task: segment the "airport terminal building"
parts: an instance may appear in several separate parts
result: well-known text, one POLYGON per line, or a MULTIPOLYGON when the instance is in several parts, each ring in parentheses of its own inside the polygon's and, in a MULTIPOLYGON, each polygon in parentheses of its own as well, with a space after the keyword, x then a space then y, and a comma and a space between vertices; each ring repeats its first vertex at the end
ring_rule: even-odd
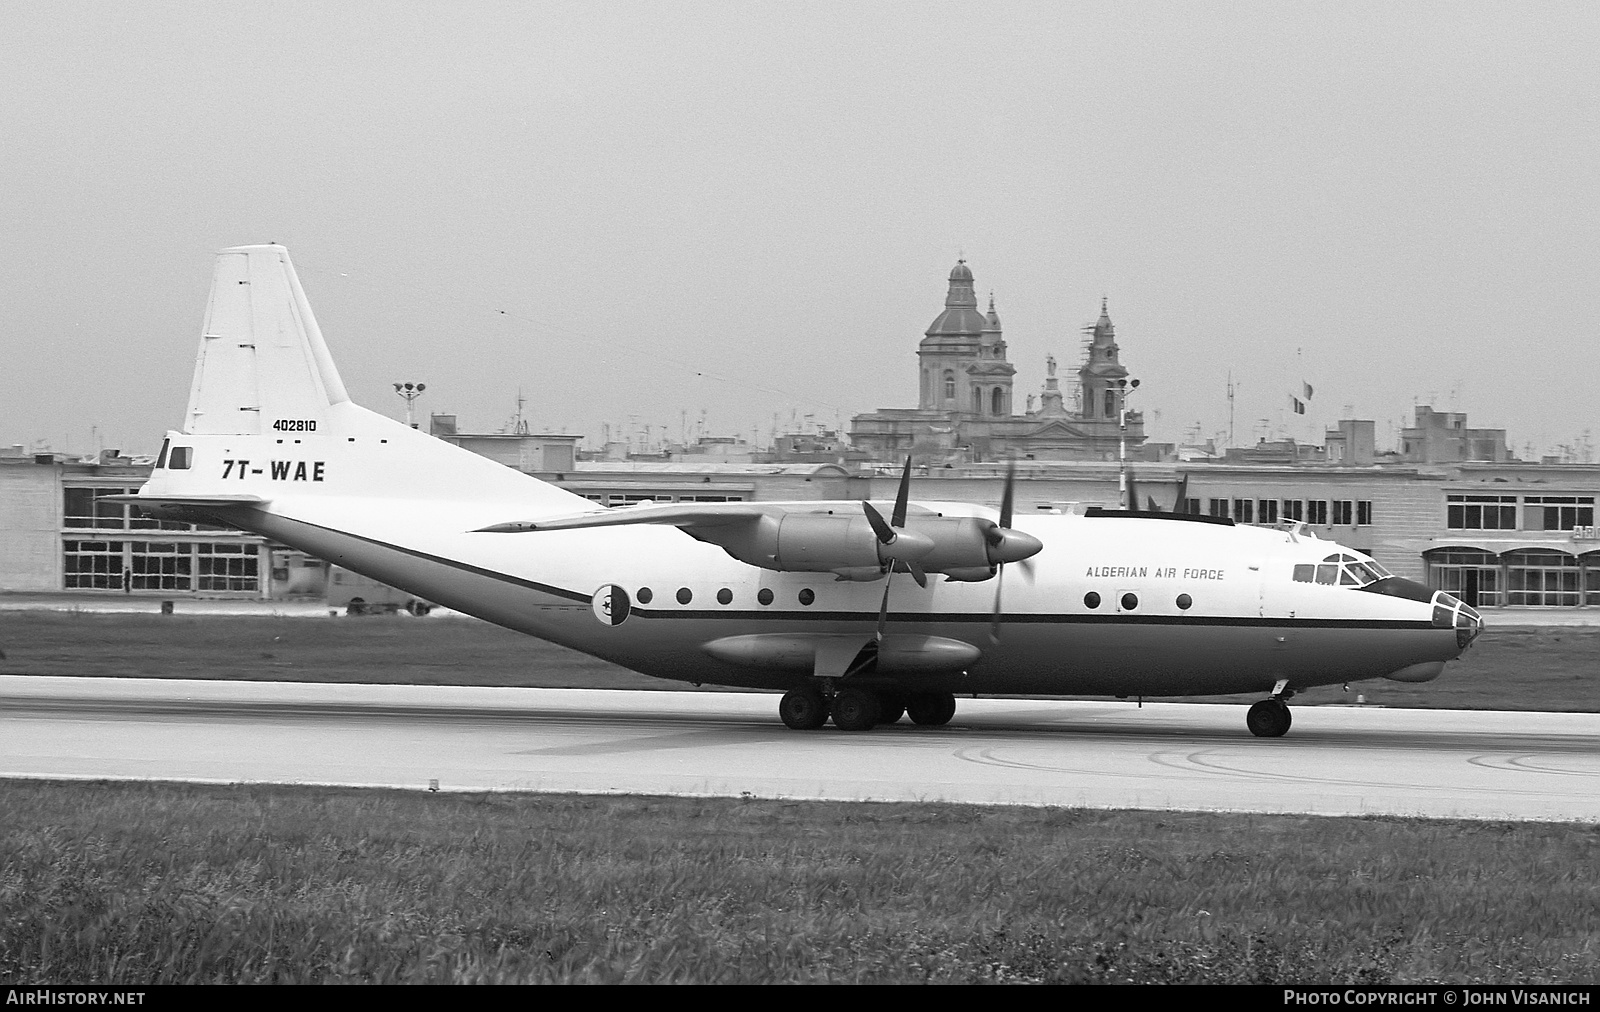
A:
MULTIPOLYGON (((1167 462, 1138 464, 1133 471, 1135 500, 1165 509, 1181 508, 1263 527, 1298 521, 1316 535, 1371 554, 1394 572, 1448 591, 1479 607, 1546 608, 1600 607, 1600 544, 1595 521, 1600 465, 1499 462, 1370 465, 1167 462)), ((0 591, 245 598, 321 597, 327 580, 325 563, 238 531, 153 520, 103 497, 135 491, 150 474, 151 463, 107 453, 88 461, 14 451, 0 454, 0 591)), ((893 498, 899 475, 891 466, 852 470, 833 464, 573 462, 559 470, 529 472, 611 507, 639 502, 776 501, 893 498)), ((1018 463, 1017 510, 1062 511, 1119 503, 1119 469, 1114 461, 1024 461, 1018 463)), ((917 466, 911 494, 917 499, 999 504, 1005 464, 917 466)))

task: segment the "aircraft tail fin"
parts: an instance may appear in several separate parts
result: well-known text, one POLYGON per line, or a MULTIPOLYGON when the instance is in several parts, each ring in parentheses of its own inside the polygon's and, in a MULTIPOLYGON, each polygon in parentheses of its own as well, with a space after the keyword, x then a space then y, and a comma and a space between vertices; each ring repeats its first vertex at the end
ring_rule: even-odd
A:
POLYGON ((349 399, 285 248, 275 244, 230 248, 218 254, 184 427, 190 435, 260 435, 277 419, 308 421, 324 418, 329 407, 349 399))
POLYGON ((219 251, 183 429, 169 434, 142 498, 276 508, 304 497, 357 497, 397 502, 446 502, 473 507, 463 516, 477 525, 503 519, 512 507, 543 517, 599 508, 588 499, 356 405, 348 395, 287 253, 280 245, 233 247, 219 251))

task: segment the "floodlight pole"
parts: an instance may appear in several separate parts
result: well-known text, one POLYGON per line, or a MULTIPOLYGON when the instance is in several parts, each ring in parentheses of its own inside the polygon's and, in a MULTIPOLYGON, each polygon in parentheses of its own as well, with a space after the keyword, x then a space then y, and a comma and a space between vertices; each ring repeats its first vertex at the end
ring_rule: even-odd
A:
POLYGON ((1119 500, 1124 510, 1131 510, 1137 507, 1129 502, 1127 478, 1127 415, 1126 398, 1137 390, 1140 381, 1136 379, 1129 381, 1124 378, 1119 378, 1116 385, 1118 393, 1119 439, 1119 500))
POLYGON ((406 401, 406 421, 409 427, 414 429, 418 426, 413 419, 413 405, 415 400, 422 395, 425 389, 425 383, 393 383, 396 393, 406 401))

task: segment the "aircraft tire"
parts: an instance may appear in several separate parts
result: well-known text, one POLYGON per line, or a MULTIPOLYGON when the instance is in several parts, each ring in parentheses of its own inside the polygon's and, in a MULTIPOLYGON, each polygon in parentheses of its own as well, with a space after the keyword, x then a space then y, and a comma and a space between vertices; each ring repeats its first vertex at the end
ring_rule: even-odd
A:
POLYGON ((847 688, 836 693, 832 702, 832 718, 835 726, 844 731, 868 731, 877 723, 880 713, 877 695, 861 689, 847 688))
POLYGON ((1256 702, 1248 709, 1246 724, 1252 734, 1258 737, 1270 738, 1281 737, 1287 733, 1292 723, 1292 715, 1288 706, 1280 699, 1273 698, 1256 702))
POLYGON ((821 728, 829 717, 829 704, 818 689, 808 686, 790 690, 780 699, 779 714, 786 727, 797 730, 815 730, 821 728))
POLYGON ((940 726, 948 723, 954 716, 956 709, 956 702, 953 693, 916 693, 907 698, 906 709, 914 723, 924 726, 940 726))
POLYGON ((879 724, 892 724, 898 722, 906 711, 906 697, 897 693, 879 693, 880 711, 879 724))

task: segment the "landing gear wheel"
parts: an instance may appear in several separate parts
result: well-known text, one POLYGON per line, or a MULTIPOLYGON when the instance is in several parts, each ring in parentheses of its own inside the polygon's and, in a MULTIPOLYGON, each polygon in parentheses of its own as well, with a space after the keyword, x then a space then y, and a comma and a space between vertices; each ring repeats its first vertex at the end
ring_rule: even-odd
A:
POLYGON ((953 718, 956 710, 956 702, 953 693, 916 693, 907 698, 906 709, 914 723, 925 726, 938 726, 946 724, 953 718))
POLYGON ((880 713, 878 698, 875 694, 861 689, 849 688, 838 691, 832 702, 832 718, 835 726, 844 731, 868 731, 877 723, 880 713))
POLYGON ((814 730, 823 726, 829 715, 829 706, 819 690, 809 686, 790 690, 781 698, 779 708, 780 717, 788 728, 798 730, 814 730))
POLYGON ((904 714, 906 709, 905 697, 896 693, 879 693, 880 711, 879 724, 892 724, 898 722, 904 714))
POLYGON ((1247 712, 1247 726, 1252 734, 1258 737, 1281 737, 1289 730, 1292 722, 1292 715, 1289 708, 1281 699, 1270 698, 1253 704, 1247 712))

